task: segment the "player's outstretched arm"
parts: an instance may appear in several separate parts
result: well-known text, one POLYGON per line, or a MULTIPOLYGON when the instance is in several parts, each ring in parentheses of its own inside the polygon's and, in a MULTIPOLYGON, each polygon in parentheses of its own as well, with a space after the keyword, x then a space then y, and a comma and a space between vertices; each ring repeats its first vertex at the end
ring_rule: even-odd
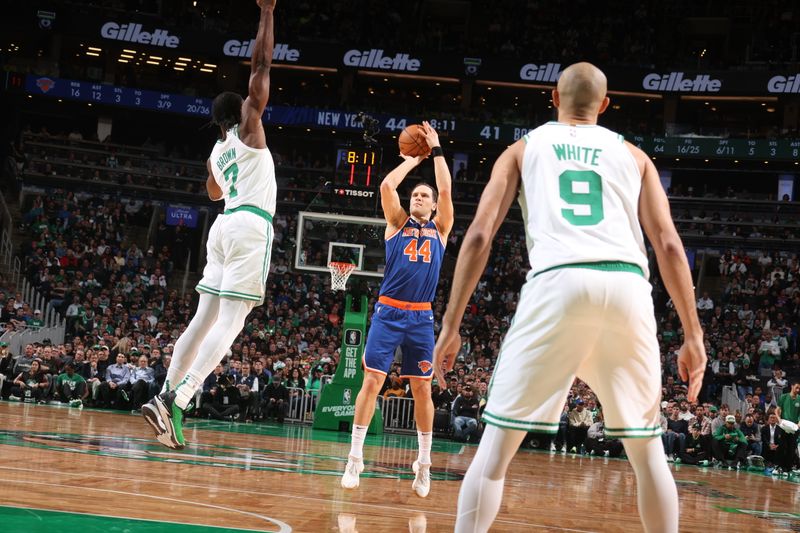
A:
POLYGON ((703 332, 698 318, 691 274, 683 245, 673 222, 667 197, 661 184, 657 170, 648 156, 638 148, 628 142, 628 146, 640 167, 643 177, 639 205, 639 216, 642 226, 654 249, 660 273, 666 288, 674 304, 684 331, 684 343, 680 351, 678 361, 680 378, 689 383, 688 398, 690 402, 695 402, 701 388, 707 360, 703 340, 703 332))
POLYGON ((521 165, 525 147, 525 140, 520 140, 502 153, 494 165, 490 179, 482 195, 473 221, 466 233, 458 258, 452 283, 451 291, 440 334, 434 350, 434 371, 442 384, 445 372, 452 370, 454 362, 461 344, 459 330, 466 306, 487 264, 493 238, 504 220, 513 200, 517 197, 521 174, 521 165))
POLYGON ((384 178, 380 185, 381 202, 385 218, 387 222, 386 235, 387 237, 397 231, 405 222, 408 216, 401 204, 397 189, 408 174, 415 167, 422 161, 422 157, 412 157, 399 154, 404 160, 384 178))
POLYGON ((221 189, 214 178, 211 166, 210 159, 207 162, 207 167, 208 175, 206 183, 206 187, 209 198, 213 201, 216 201, 222 199, 224 195, 221 189))
POLYGON ((242 123, 240 127, 240 137, 245 144, 254 148, 266 148, 266 142, 262 122, 262 116, 269 99, 270 81, 270 72, 274 47, 274 30, 273 13, 277 0, 256 0, 261 10, 259 26, 253 49, 251 60, 251 72, 249 80, 248 95, 244 102, 242 113, 242 123))
MULTIPOLYGON (((435 221, 445 241, 452 228, 454 221, 454 209, 452 199, 452 180, 450 171, 445 158, 439 151, 439 154, 433 154, 433 158, 437 192, 438 190, 437 211, 435 221)), ((434 130, 426 120, 422 124, 427 144, 431 150, 438 147, 441 151, 441 149, 438 133, 434 130)))

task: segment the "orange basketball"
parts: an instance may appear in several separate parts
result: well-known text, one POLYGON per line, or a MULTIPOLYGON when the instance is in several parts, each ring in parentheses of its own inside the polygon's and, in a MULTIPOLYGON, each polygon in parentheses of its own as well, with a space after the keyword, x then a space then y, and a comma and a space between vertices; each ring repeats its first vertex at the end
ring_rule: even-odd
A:
POLYGON ((404 155, 413 157, 420 156, 427 156, 431 151, 425 138, 423 127, 418 124, 413 124, 404 129, 399 136, 398 141, 400 152, 404 155))

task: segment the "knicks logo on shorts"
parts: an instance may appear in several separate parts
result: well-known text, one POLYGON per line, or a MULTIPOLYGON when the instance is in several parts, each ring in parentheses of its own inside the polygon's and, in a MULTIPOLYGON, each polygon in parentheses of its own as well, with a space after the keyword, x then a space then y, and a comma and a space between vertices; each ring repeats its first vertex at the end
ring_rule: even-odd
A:
POLYGON ((421 361, 419 362, 418 363, 418 367, 423 374, 426 374, 432 370, 432 365, 430 362, 426 361, 421 361))

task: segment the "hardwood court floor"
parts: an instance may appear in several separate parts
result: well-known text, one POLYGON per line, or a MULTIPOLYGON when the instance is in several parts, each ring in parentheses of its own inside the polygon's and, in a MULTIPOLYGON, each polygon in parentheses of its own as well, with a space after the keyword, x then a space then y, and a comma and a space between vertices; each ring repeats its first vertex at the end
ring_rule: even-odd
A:
MULTIPOLYGON (((185 436, 191 444, 179 453, 157 445, 140 417, 128 414, 0 402, 0 532, 94 533, 103 531, 223 533, 241 531, 321 532, 336 531, 387 532, 452 531, 459 483, 477 448, 436 439, 432 491, 426 500, 412 494, 410 465, 416 455, 416 438, 403 436, 369 437, 365 448, 366 472, 357 491, 343 491, 338 482, 349 447, 347 435, 288 425, 223 423, 189 419, 185 436)), ((515 457, 506 484, 505 499, 493 531, 642 531, 636 510, 635 479, 626 461, 522 451, 515 457)), ((681 498, 681 531, 800 531, 800 484, 752 473, 673 466, 681 498)))

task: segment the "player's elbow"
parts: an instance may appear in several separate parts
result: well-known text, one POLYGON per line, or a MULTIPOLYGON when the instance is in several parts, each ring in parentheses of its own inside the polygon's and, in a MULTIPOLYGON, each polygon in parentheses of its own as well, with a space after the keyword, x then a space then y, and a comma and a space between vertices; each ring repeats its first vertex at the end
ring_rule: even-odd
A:
POLYGON ((462 247, 480 250, 484 249, 490 245, 492 239, 491 228, 487 228, 476 220, 469 228, 465 236, 462 247))
POLYGON ((676 230, 664 231, 659 234, 658 239, 654 239, 653 243, 656 254, 658 257, 673 258, 680 257, 685 254, 684 248, 680 238, 676 230))
POLYGON ((380 191, 382 195, 388 194, 395 190, 396 186, 394 184, 392 179, 388 176, 382 180, 380 187, 380 191))

